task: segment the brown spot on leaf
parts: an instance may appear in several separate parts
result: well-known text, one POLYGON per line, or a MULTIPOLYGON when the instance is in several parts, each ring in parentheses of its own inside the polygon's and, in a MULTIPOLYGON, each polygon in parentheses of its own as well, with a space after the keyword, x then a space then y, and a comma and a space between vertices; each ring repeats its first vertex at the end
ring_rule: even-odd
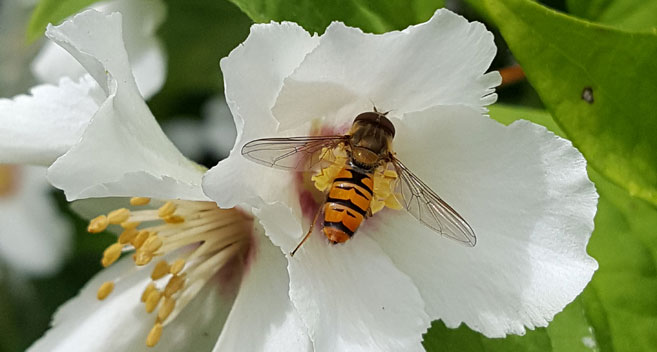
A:
POLYGON ((583 89, 581 96, 582 99, 590 104, 592 104, 594 101, 593 90, 590 86, 588 86, 583 89))

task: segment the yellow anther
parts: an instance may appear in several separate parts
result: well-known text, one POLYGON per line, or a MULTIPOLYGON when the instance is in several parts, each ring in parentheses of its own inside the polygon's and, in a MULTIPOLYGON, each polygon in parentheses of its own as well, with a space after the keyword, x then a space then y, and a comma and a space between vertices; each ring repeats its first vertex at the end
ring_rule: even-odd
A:
POLYGON ((136 265, 141 266, 148 264, 152 260, 153 256, 152 252, 146 251, 140 249, 135 253, 134 258, 133 256, 136 265))
POLYGON ((146 340, 146 344, 148 347, 152 347, 156 345, 161 337, 163 328, 161 323, 156 323, 150 331, 148 335, 146 340))
POLYGON ((140 230, 137 235, 131 242, 132 245, 136 248, 140 248, 150 235, 150 232, 146 230, 140 230))
POLYGON ((97 296, 98 300, 103 300, 113 291, 114 287, 114 283, 110 281, 106 282, 104 282, 99 288, 97 292, 97 296))
POLYGON ((184 217, 177 215, 169 215, 163 218, 163 219, 166 223, 173 224, 183 223, 185 221, 184 217))
POLYGON ((383 176, 386 178, 390 178, 394 179, 398 178, 398 176, 397 172, 393 170, 388 169, 383 172, 383 176))
POLYGON ((131 228, 123 231, 119 237, 118 240, 119 243, 124 244, 130 243, 136 237, 139 231, 133 228, 131 228))
POLYGON ((388 197, 385 202, 385 206, 392 209, 399 210, 403 208, 403 207, 398 198, 393 194, 390 194, 392 195, 388 197))
POLYGON ((167 298, 171 296, 177 292, 183 287, 185 282, 185 278, 184 275, 182 276, 173 276, 169 281, 166 286, 164 290, 164 294, 167 298))
POLYGON ((154 236, 149 236, 140 249, 140 250, 147 251, 152 253, 156 251, 162 246, 163 242, 157 235, 152 235, 154 236))
POLYGON ((133 229, 139 226, 140 224, 140 222, 134 222, 126 221, 124 222, 123 222, 119 225, 124 229, 133 229))
POLYGON ((141 302, 146 302, 147 299, 151 292, 154 292, 152 291, 156 290, 155 285, 154 283, 149 283, 142 294, 141 298, 141 302))
POLYGON ((132 197, 130 200, 130 204, 134 206, 140 206, 148 204, 150 202, 150 198, 144 197, 132 197))
POLYGON ((154 280, 157 280, 163 277, 170 272, 170 268, 168 264, 165 260, 160 260, 155 266, 151 274, 151 278, 154 280))
POLYGON ((176 205, 171 201, 168 201, 158 209, 158 215, 160 218, 164 218, 174 213, 176 209, 176 205))
POLYGON ((178 258, 171 266, 169 272, 174 275, 177 275, 183 268, 185 264, 185 260, 181 258, 178 258))
POLYGON ((120 224, 128 220, 130 216, 130 212, 129 210, 125 208, 121 208, 113 211, 108 214, 107 217, 109 221, 110 224, 120 224))
POLYGON ((101 232, 105 230, 109 224, 109 222, 108 218, 104 215, 101 215, 91 220, 87 228, 87 231, 91 233, 97 233, 101 232))
POLYGON ((160 321, 164 321, 170 314, 173 310, 175 306, 176 300, 170 297, 165 297, 165 298, 160 308, 157 316, 160 321))
POLYGON ((101 263, 104 267, 107 267, 113 263, 119 258, 122 251, 123 245, 119 243, 114 243, 105 249, 101 263))
POLYGON ((321 191, 327 190, 332 184, 337 175, 343 168, 347 161, 346 156, 338 155, 337 157, 332 155, 336 152, 335 149, 332 153, 328 153, 323 149, 322 155, 326 155, 323 159, 332 162, 329 166, 323 168, 316 174, 311 177, 311 180, 316 188, 321 191), (331 156, 327 158, 328 154, 331 156))
POLYGON ((147 313, 150 313, 154 311, 157 307, 162 296, 161 291, 160 293, 157 289, 153 289, 149 294, 146 299, 145 304, 145 309, 147 313))
POLYGON ((374 214, 386 207, 397 210, 402 209, 402 204, 400 203, 395 195, 395 186, 397 185, 396 181, 398 177, 397 172, 393 170, 388 169, 384 170, 378 170, 374 176, 374 188, 373 186, 374 195, 371 201, 370 208, 372 214, 374 214))

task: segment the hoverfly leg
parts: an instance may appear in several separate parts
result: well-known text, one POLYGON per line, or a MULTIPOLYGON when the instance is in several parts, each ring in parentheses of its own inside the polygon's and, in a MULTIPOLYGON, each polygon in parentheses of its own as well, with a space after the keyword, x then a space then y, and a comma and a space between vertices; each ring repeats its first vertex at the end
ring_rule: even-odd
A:
POLYGON ((313 231, 314 226, 324 206, 323 202, 318 208, 308 231, 301 241, 298 244, 293 251, 290 252, 290 256, 293 257, 297 251, 309 237, 313 231))

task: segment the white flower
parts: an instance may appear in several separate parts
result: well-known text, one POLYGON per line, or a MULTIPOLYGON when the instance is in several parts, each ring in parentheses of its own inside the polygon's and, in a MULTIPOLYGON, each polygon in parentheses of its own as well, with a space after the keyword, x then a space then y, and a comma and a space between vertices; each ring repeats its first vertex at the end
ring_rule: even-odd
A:
MULTIPOLYGON (((139 90, 146 99, 158 92, 164 83, 166 75, 166 58, 162 43, 156 36, 156 31, 165 19, 166 13, 166 8, 162 0, 114 0, 95 3, 91 8, 105 13, 120 12, 123 16, 123 35, 124 43, 139 90)), ((80 63, 63 48, 52 42, 47 42, 39 52, 31 66, 33 74, 40 82, 54 84, 58 84, 61 77, 68 77, 76 81, 87 73, 80 63)))
MULTIPOLYGON (((23 167, 16 165, 0 165, 0 221, 4 224, 0 230, 0 261, 8 267, 12 274, 38 276, 52 274, 58 270, 69 250, 71 227, 58 213, 54 200, 50 198, 50 189, 45 179, 45 169, 38 167, 23 167)), ((17 0, 10 0, 0 3, 0 22, 2 26, 2 34, 0 38, 0 76, 0 96, 12 94, 25 88, 32 81, 26 64, 34 54, 34 49, 25 43, 24 36, 25 25, 29 17, 31 4, 17 0)))
POLYGON ((0 221, 3 225, 0 231, 0 260, 8 265, 14 273, 35 276, 47 275, 56 272, 60 267, 69 251, 71 226, 57 212, 56 204, 49 194, 51 189, 45 179, 45 168, 34 166, 0 165, 0 221))
POLYGON ((102 264, 109 267, 96 276, 79 294, 56 313, 51 330, 30 348, 34 351, 89 351, 146 350, 148 345, 156 345, 154 350, 237 350, 244 340, 261 351, 280 348, 307 349, 309 340, 287 297, 288 283, 284 258, 248 215, 236 209, 220 209, 204 195, 200 183, 205 170, 183 156, 165 136, 141 97, 131 71, 121 32, 121 14, 106 15, 88 10, 57 27, 49 27, 46 35, 78 59, 89 74, 76 82, 64 78, 58 86, 41 86, 32 90, 32 95, 0 101, 0 162, 32 163, 48 166, 48 180, 64 191, 69 200, 81 198, 130 196, 132 207, 118 209, 91 221, 89 230, 94 233, 109 227, 122 231, 116 242, 103 253, 102 264), (122 259, 118 259, 123 251, 134 252, 122 259))
MULTIPOLYGON (((46 171, 40 166, 0 165, 0 174, 8 175, 7 179, 0 177, 0 188, 6 185, 7 191, 0 195, 0 217, 5 225, 0 231, 0 255, 15 272, 33 275, 46 275, 58 270, 69 250, 71 227, 58 214, 53 200, 49 198, 50 189, 45 179, 46 171)), ((145 96, 150 96, 162 86, 165 76, 165 62, 163 50, 155 35, 155 31, 164 18, 165 8, 161 1, 130 1, 121 0, 94 4, 94 6, 107 12, 114 10, 127 14, 129 20, 124 32, 131 61, 136 65, 133 71, 138 77, 137 82, 145 96)), ((0 95, 9 94, 22 90, 23 86, 33 80, 28 71, 28 62, 35 54, 34 46, 27 46, 24 37, 25 26, 34 4, 24 1, 10 0, 0 4, 0 16, 4 34, 0 39, 3 49, 0 53, 0 75, 3 83, 0 89, 0 95)), ((57 84, 62 77, 69 77, 61 82, 61 91, 47 85, 32 88, 39 101, 43 95, 56 94, 63 98, 62 91, 91 89, 91 80, 75 85, 68 79, 79 80, 86 72, 78 62, 63 49, 47 41, 33 64, 34 75, 41 81, 57 84)), ((90 103, 78 95, 73 101, 62 100, 56 105, 40 111, 32 111, 33 118, 45 119, 52 124, 64 127, 76 132, 71 136, 76 138, 92 115, 93 107, 86 109, 77 103, 90 103), (67 113, 68 106, 75 106, 81 110, 87 110, 88 114, 78 114, 73 121, 67 113), (55 108, 58 113, 50 115, 55 108)), ((16 146, 28 147, 32 140, 21 141, 20 137, 28 135, 19 133, 3 141, 2 147, 10 145, 5 151, 9 154, 14 152, 16 146)), ((1 108, 13 105, 1 114, 20 113, 28 99, 20 96, 15 104, 3 99, 0 103, 1 108)), ((25 162, 22 152, 8 156, 5 160, 12 163, 25 162)), ((51 131, 43 130, 41 136, 33 134, 32 138, 56 138, 51 131)), ((47 164, 48 155, 34 155, 37 164, 47 164)), ((39 129, 40 120, 29 121, 22 119, 21 123, 33 123, 32 128, 39 129)), ((64 150, 66 146, 60 146, 56 153, 64 150)))
POLYGON ((257 138, 346 133, 356 115, 376 108, 386 112, 396 128, 394 147, 395 155, 467 220, 477 234, 477 246, 468 247, 440 236, 402 210, 387 209, 365 220, 351 240, 334 246, 316 230, 294 257, 288 257, 289 295, 317 351, 385 350, 390 351, 422 350, 421 338, 433 319, 442 319, 449 328, 463 323, 489 337, 502 337, 509 333, 523 334, 526 328, 544 326, 583 290, 598 265, 586 252, 598 196, 586 173, 586 161, 571 143, 525 120, 506 127, 485 116, 485 106, 495 101, 494 87, 500 83, 499 73, 485 73, 496 51, 492 35, 479 23, 472 23, 446 10, 439 10, 428 22, 400 31, 375 36, 333 22, 322 36, 312 36, 294 23, 253 25, 249 38, 221 62, 227 99, 238 128, 238 138, 230 156, 205 175, 203 189, 222 207, 242 206, 253 209, 269 237, 285 254, 295 247, 308 228, 313 213, 308 206, 325 197, 315 189, 307 174, 271 169, 246 160, 241 154, 242 145, 257 138))

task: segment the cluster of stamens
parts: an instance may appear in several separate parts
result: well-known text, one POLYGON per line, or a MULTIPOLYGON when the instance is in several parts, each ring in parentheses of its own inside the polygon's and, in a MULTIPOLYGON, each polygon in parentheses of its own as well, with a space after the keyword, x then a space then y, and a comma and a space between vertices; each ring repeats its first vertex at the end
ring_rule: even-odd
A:
MULTIPOLYGON (((162 258, 154 264, 150 277, 152 281, 147 285, 141 297, 147 313, 157 312, 155 322, 146 339, 147 346, 151 347, 157 344, 160 339, 164 326, 174 319, 184 307, 218 271, 236 258, 241 259, 245 257, 251 238, 252 218, 236 209, 221 209, 211 202, 172 200, 164 203, 158 208, 150 208, 141 210, 117 209, 105 215, 101 215, 91 220, 87 230, 91 233, 102 232, 111 225, 118 225, 122 230, 116 242, 104 251, 101 263, 105 268, 116 262, 123 252, 133 251, 132 259, 138 267, 145 266, 158 257, 175 257, 168 261, 162 258)), ((102 283, 97 293, 97 299, 102 300, 109 296, 119 279, 102 283)), ((134 207, 147 207, 151 202, 149 198, 134 197, 129 202, 134 207)))

